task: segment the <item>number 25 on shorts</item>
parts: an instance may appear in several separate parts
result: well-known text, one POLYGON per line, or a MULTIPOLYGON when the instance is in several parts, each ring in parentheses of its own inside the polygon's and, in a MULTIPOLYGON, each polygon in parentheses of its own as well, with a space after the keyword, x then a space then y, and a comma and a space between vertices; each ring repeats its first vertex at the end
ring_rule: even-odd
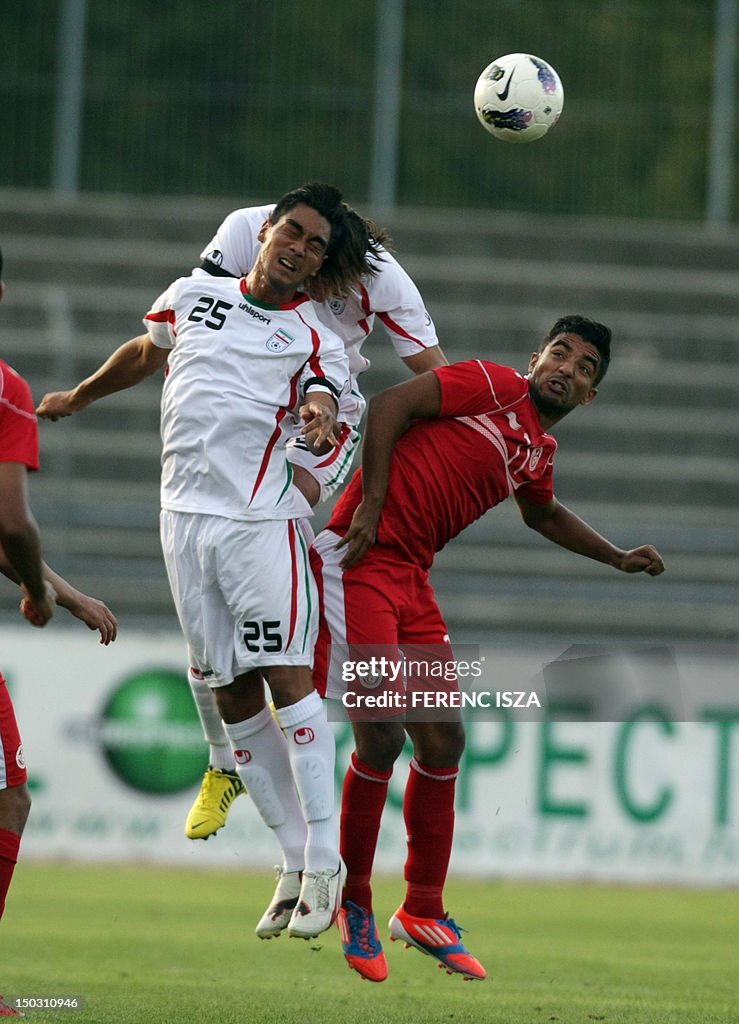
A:
POLYGON ((245 621, 242 625, 244 643, 248 651, 252 653, 258 653, 262 651, 266 653, 279 653, 283 648, 282 634, 279 632, 280 622, 268 620, 263 622, 253 621, 245 621))

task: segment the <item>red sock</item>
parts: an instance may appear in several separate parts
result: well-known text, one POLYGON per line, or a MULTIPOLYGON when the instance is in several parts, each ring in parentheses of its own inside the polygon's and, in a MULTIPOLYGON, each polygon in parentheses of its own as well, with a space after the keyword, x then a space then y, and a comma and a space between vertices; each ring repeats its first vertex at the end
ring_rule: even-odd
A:
POLYGON ((455 785, 458 772, 458 767, 442 769, 425 767, 412 759, 404 799, 404 816, 407 832, 408 853, 405 868, 407 891, 404 907, 410 915, 421 917, 443 918, 445 914, 442 895, 451 855, 455 819, 454 812, 455 785))
POLYGON ((389 780, 393 771, 379 772, 363 764, 354 752, 343 783, 340 832, 340 847, 342 857, 347 867, 347 877, 342 900, 350 900, 371 913, 372 906, 371 875, 382 815, 386 800, 389 780))
POLYGON ((0 828, 0 918, 2 918, 5 907, 6 896, 9 888, 17 860, 21 838, 19 834, 5 829, 0 828))

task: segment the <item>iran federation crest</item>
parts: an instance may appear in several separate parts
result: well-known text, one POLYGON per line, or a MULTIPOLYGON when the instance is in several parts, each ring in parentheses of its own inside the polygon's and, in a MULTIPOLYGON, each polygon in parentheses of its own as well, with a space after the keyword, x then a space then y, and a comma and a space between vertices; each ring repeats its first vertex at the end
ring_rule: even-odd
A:
POLYGON ((266 346, 269 351, 276 353, 280 353, 284 351, 294 342, 295 338, 283 329, 279 329, 266 341, 266 346))

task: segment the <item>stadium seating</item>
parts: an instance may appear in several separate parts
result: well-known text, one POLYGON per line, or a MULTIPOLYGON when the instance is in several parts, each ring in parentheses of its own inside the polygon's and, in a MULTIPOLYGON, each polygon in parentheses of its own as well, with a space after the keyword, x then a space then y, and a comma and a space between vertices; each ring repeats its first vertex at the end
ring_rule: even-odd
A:
MULTIPOLYGON (((560 499, 621 545, 654 542, 665 555, 669 571, 658 580, 626 577, 555 547, 523 527, 512 502, 486 516, 439 556, 433 579, 454 640, 561 640, 736 641, 739 637, 736 607, 739 576, 737 429, 739 418, 739 232, 715 232, 701 225, 584 220, 452 210, 404 210, 378 218, 390 228, 398 256, 420 287, 450 359, 479 355, 525 369, 532 346, 562 312, 583 312, 614 328, 614 359, 597 403, 568 417, 555 430, 560 443, 555 482, 560 499)), ((60 199, 41 192, 0 191, 7 296, 0 309, 3 357, 27 377, 38 400, 46 391, 69 387, 94 369, 120 342, 141 332, 141 317, 157 294, 175 277, 188 273, 223 216, 242 202, 98 197, 60 199)), ((102 598, 129 624, 168 628, 175 626, 158 540, 158 380, 150 380, 59 424, 41 424, 43 472, 32 479, 31 498, 44 533, 46 558, 82 588, 102 598)), ((379 326, 365 348, 374 365, 363 381, 368 395, 405 374, 379 326)), ((11 621, 18 602, 9 587, 0 589, 0 621, 11 621)))

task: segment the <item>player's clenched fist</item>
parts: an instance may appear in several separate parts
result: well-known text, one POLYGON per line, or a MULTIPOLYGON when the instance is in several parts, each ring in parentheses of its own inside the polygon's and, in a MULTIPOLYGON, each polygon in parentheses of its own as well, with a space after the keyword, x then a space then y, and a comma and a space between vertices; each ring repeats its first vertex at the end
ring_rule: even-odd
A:
POLYGON ((44 627, 54 614, 56 603, 56 594, 54 589, 48 582, 44 582, 44 593, 37 597, 33 598, 25 586, 21 585, 23 596, 20 606, 21 613, 33 626, 44 627))
POLYGON ((81 410, 82 406, 75 402, 74 391, 60 391, 45 394, 36 411, 39 418, 54 421, 71 415, 81 410))

